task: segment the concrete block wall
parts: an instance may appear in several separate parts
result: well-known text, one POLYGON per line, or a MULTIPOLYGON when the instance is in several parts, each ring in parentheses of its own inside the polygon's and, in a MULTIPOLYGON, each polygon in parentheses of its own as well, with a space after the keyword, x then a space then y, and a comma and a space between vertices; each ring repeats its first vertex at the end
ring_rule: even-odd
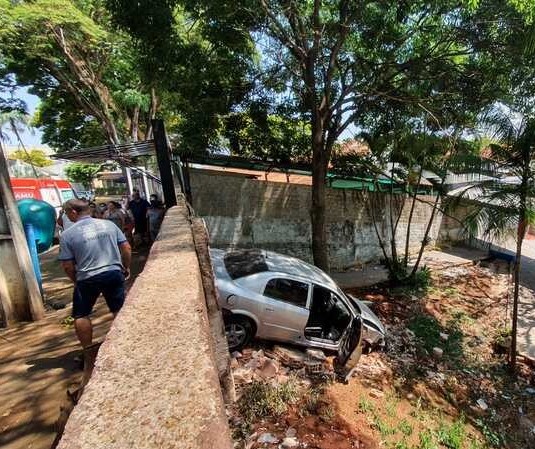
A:
POLYGON ((215 344, 210 328, 200 269, 186 207, 183 203, 168 210, 144 269, 129 292, 125 305, 118 315, 100 349, 92 376, 78 404, 71 413, 58 449, 119 449, 132 448, 155 449, 232 449, 232 445, 218 375, 215 344))
MULTIPOLYGON (((215 247, 259 247, 295 256, 308 261, 312 261, 310 214, 311 197, 310 186, 253 180, 242 177, 220 176, 197 169, 191 169, 191 178, 194 209, 198 215, 204 218, 210 232, 211 244, 215 247)), ((327 226, 330 262, 333 269, 341 269, 356 263, 365 263, 381 259, 382 253, 367 206, 365 195, 369 195, 376 214, 376 220, 381 234, 387 237, 391 234, 388 216, 390 195, 380 193, 367 193, 353 190, 327 189, 327 226)), ((423 238, 435 197, 420 196, 416 203, 411 230, 410 250, 417 250, 423 238)), ((403 249, 411 203, 407 202, 404 207, 396 234, 399 249, 403 249)), ((438 213, 430 234, 432 242, 438 240, 443 216, 438 213)), ((400 199, 394 196, 393 205, 400 199)), ((450 240, 455 240, 451 231, 450 240)))

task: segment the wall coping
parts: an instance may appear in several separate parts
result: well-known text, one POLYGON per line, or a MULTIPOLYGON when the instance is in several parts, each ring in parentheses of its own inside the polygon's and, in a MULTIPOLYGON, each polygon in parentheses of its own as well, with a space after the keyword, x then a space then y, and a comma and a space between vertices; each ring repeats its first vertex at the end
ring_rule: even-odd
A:
POLYGON ((144 269, 130 290, 125 305, 118 315, 99 351, 92 377, 86 387, 80 401, 71 414, 58 448, 63 449, 187 448, 192 449, 231 449, 232 445, 220 388, 214 354, 214 345, 210 332, 200 272, 186 206, 182 203, 168 210, 158 237, 152 248, 144 269))

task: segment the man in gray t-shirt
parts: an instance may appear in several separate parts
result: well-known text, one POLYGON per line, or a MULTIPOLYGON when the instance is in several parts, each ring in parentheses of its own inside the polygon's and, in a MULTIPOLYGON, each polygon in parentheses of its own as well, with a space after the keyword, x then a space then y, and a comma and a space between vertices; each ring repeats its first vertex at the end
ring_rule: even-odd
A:
POLYGON ((91 218, 89 204, 82 200, 75 199, 67 201, 64 205, 65 213, 74 224, 62 233, 60 239, 60 251, 59 258, 66 273, 75 284, 73 295, 73 315, 76 333, 84 349, 92 343, 92 326, 89 316, 99 295, 102 293, 110 310, 115 316, 124 303, 125 295, 124 280, 128 278, 131 259, 131 251, 129 243, 121 230, 109 220, 91 218))

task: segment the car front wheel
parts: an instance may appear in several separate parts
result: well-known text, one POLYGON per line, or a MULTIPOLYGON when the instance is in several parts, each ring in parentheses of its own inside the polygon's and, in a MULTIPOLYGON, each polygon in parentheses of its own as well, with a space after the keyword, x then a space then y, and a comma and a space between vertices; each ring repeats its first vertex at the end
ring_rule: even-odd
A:
POLYGON ((225 319, 225 332, 230 352, 239 350, 249 342, 254 337, 253 324, 246 318, 234 316, 231 316, 225 319))

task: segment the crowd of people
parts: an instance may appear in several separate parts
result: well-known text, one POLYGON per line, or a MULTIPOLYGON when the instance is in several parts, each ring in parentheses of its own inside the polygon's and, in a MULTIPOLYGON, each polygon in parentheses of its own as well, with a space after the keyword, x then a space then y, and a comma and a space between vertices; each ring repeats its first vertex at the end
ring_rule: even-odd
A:
POLYGON ((74 284, 73 295, 73 316, 76 333, 84 350, 84 363, 90 363, 88 349, 92 344, 92 325, 90 316, 99 295, 103 295, 110 311, 115 316, 122 307, 125 300, 125 281, 130 277, 131 247, 153 242, 156 238, 164 215, 164 206, 156 194, 150 195, 150 202, 141 197, 139 190, 135 189, 131 198, 124 196, 121 202, 113 201, 98 204, 79 199, 72 199, 66 202, 58 219, 58 225, 61 226, 59 260, 65 272, 74 284))
MULTIPOLYGON (((165 211, 164 204, 159 200, 158 195, 154 194, 150 195, 149 201, 141 197, 141 195, 138 189, 134 189, 131 198, 124 194, 120 201, 114 200, 98 203, 88 202, 91 218, 105 219, 110 221, 116 225, 124 234, 133 248, 152 242, 156 239, 165 211)), ((58 224, 65 232, 73 223, 69 219, 68 215, 62 210, 58 219, 58 224)))

